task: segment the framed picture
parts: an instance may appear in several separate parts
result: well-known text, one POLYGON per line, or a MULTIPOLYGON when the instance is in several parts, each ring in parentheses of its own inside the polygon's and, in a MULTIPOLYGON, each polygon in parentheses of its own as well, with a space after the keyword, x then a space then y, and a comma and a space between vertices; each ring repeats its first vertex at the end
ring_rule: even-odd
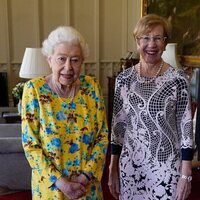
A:
POLYGON ((184 65, 188 65, 196 67, 200 67, 200 0, 166 0, 141 0, 141 15, 143 16, 150 13, 154 13, 167 18, 172 27, 172 34, 170 42, 174 42, 178 44, 178 53, 181 58, 181 60, 184 65))

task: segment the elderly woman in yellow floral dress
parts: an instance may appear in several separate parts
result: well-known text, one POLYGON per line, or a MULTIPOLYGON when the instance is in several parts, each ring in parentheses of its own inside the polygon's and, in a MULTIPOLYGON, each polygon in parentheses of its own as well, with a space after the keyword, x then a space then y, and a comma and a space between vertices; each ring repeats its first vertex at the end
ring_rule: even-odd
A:
POLYGON ((45 77, 41 77, 35 78, 27 82, 24 88, 22 103, 22 141, 26 156, 32 168, 32 192, 33 200, 38 199, 46 200, 79 199, 102 199, 101 179, 105 161, 105 156, 107 151, 108 137, 107 121, 106 120, 104 103, 98 82, 95 78, 84 75, 80 75, 82 63, 88 54, 88 46, 84 39, 78 31, 71 27, 66 26, 55 29, 43 43, 42 53, 47 57, 47 59, 53 73, 45 77))

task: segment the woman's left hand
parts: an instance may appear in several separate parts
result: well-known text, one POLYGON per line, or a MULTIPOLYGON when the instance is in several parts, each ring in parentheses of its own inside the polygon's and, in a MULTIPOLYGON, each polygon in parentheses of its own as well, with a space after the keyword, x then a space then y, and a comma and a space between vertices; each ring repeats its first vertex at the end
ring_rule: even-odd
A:
POLYGON ((186 200, 189 196, 191 192, 191 182, 188 182, 188 180, 181 178, 180 177, 177 185, 176 200, 186 200))
POLYGON ((80 183, 85 186, 86 186, 90 183, 89 182, 86 177, 82 174, 78 175, 74 175, 71 177, 71 181, 80 183))

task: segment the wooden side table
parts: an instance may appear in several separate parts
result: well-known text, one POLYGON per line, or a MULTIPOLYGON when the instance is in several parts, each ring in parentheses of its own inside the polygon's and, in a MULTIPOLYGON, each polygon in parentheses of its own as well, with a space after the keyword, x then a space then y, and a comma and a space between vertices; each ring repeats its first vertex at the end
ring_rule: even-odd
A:
POLYGON ((114 97, 115 83, 116 78, 115 76, 113 77, 108 77, 108 127, 110 132, 111 130, 112 117, 113 111, 113 101, 114 97))

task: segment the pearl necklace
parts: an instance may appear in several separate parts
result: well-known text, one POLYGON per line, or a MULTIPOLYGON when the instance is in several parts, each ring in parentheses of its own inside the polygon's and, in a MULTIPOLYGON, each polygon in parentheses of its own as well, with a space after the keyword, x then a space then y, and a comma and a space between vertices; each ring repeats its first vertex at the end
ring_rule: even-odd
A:
POLYGON ((71 87, 70 92, 66 95, 68 96, 66 97, 67 96, 62 93, 62 91, 58 90, 57 89, 56 93, 58 96, 58 97, 61 101, 61 102, 66 104, 66 103, 69 104, 70 107, 69 108, 70 110, 72 103, 73 103, 77 88, 77 85, 75 84, 74 83, 71 87), (69 102, 68 103, 65 101, 63 101, 63 98, 67 98, 69 99, 69 102))
POLYGON ((47 83, 54 93, 55 92, 57 94, 59 99, 63 102, 62 98, 69 98, 70 100, 70 105, 73 101, 76 93, 76 91, 78 91, 80 84, 80 80, 75 80, 77 81, 70 86, 67 86, 72 88, 69 88, 69 92, 66 94, 63 90, 62 92, 61 86, 62 85, 60 85, 56 82, 55 81, 52 76, 53 75, 50 75, 46 77, 46 79, 47 83))
POLYGON ((138 67, 138 75, 140 82, 145 83, 147 84, 152 82, 157 78, 161 71, 164 64, 164 62, 162 61, 158 69, 158 70, 153 77, 149 80, 145 80, 145 77, 141 77, 141 62, 139 62, 138 67))

